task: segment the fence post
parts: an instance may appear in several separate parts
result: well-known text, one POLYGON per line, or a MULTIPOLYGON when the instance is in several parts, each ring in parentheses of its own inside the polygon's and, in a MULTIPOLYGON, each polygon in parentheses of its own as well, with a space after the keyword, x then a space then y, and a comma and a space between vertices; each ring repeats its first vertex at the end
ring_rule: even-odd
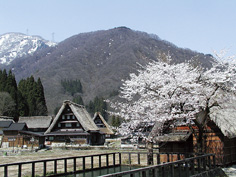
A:
POLYGON ((85 157, 82 157, 83 165, 83 169, 84 171, 86 167, 85 164, 85 157))
POLYGON ((146 177, 146 171, 142 171, 142 177, 146 177))
POLYGON ((181 171, 181 165, 182 164, 178 163, 178 176, 181 177, 182 176, 181 171))
POLYGON ((4 166, 4 177, 8 177, 8 166, 6 166, 8 165, 4 166))
POLYGON ((18 177, 21 177, 22 165, 23 164, 19 164, 18 169, 18 177))
POLYGON ((185 167, 186 177, 189 177, 189 164, 185 159, 185 167))
POLYGON ((116 155, 117 154, 113 153, 113 166, 117 165, 116 164, 116 155))
POLYGON ((199 158, 197 159, 198 167, 198 173, 202 172, 201 171, 201 163, 199 158))
POLYGON ((170 173, 171 177, 174 177, 174 165, 172 163, 170 166, 170 173))
POLYGON ((216 163, 215 154, 213 154, 213 168, 215 168, 216 167, 216 163))
POLYGON ((36 176, 35 175, 35 164, 36 163, 32 162, 32 177, 36 176))
POLYGON ((138 152, 137 156, 138 154, 138 164, 140 164, 140 153, 138 152))
POLYGON ((167 162, 170 162, 169 153, 165 153, 167 154, 167 162))
POLYGON ((73 171, 76 172, 76 157, 74 157, 73 160, 73 171))
POLYGON ((180 159, 180 154, 178 152, 177 157, 179 161, 180 159))
POLYGON ((123 164, 122 163, 121 158, 121 153, 119 151, 119 165, 123 164))
POLYGON ((54 160, 54 174, 57 174, 57 160, 54 160))
POLYGON ((203 157, 203 171, 206 171, 206 157, 203 157))
POLYGON ((99 168, 101 168, 101 155, 99 155, 99 168))
POLYGON ((131 165, 131 153, 129 151, 128 156, 129 165, 131 165))
POLYGON ((64 159, 64 172, 67 173, 67 159, 64 159))
POLYGON ((165 166, 163 166, 161 167, 162 177, 165 177, 165 166))
POLYGON ((152 170, 152 176, 155 177, 156 175, 156 171, 154 167, 152 170))
POLYGON ((109 154, 106 154, 106 165, 108 168, 109 164, 109 154))
POLYGON ((46 172, 47 170, 46 165, 46 161, 44 161, 43 164, 43 175, 46 176, 46 172))
POLYGON ((190 162, 191 166, 190 164, 191 170, 191 175, 194 175, 194 160, 193 158, 190 162))
POLYGON ((94 156, 91 156, 91 169, 93 169, 94 165, 93 166, 94 162, 94 156))
POLYGON ((157 157, 157 164, 158 164, 162 163, 160 161, 160 154, 158 152, 157 157))

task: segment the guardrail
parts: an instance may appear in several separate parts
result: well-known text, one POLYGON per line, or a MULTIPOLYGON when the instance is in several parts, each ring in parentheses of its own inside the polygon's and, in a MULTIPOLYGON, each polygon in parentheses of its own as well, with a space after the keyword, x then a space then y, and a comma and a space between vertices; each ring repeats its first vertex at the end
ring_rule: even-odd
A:
MULTIPOLYGON (((58 176, 88 171, 98 169, 106 168, 123 165, 148 165, 148 152, 115 152, 113 153, 98 154, 92 155, 71 157, 51 159, 32 161, 16 163, 2 164, 0 166, 0 172, 4 177, 13 176, 29 176, 33 177, 37 175, 38 176, 58 176)), ((105 177, 130 175, 132 177, 139 172, 139 177, 147 177, 149 173, 151 177, 157 174, 162 177, 167 176, 173 177, 177 175, 180 177, 199 174, 212 169, 214 170, 216 166, 215 161, 215 154, 209 154, 196 156, 196 154, 190 153, 161 153, 153 152, 153 166, 122 172, 117 173, 108 175, 104 175, 105 177)))
POLYGON ((121 177, 127 175, 125 176, 135 177, 133 176, 139 175, 139 177, 158 176, 164 177, 168 176, 173 177, 179 176, 180 177, 188 177, 192 175, 196 175, 200 173, 204 172, 208 170, 212 170, 216 169, 215 159, 215 155, 213 154, 205 154, 207 155, 203 155, 195 157, 187 158, 183 160, 178 160, 174 162, 169 162, 157 165, 141 168, 127 171, 123 172, 114 173, 114 174, 103 175, 103 177, 121 177))
POLYGON ((25 176, 29 176, 33 177, 38 176, 47 176, 56 175, 71 174, 83 171, 87 171, 97 169, 112 167, 116 166, 120 166, 121 162, 121 154, 119 153, 104 153, 106 154, 101 154, 82 156, 71 157, 51 159, 31 161, 26 162, 14 163, 4 164, 0 164, 0 175, 1 173, 4 177, 13 176, 19 176, 17 177, 25 176))

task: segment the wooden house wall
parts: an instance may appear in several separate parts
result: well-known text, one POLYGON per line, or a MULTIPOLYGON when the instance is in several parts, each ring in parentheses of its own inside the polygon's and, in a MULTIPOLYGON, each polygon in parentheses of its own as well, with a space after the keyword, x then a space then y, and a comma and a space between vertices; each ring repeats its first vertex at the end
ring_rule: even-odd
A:
POLYGON ((29 136, 20 135, 16 136, 3 136, 2 141, 2 143, 8 143, 8 147, 20 147, 27 146, 28 148, 33 147, 40 147, 40 143, 44 144, 44 142, 43 138, 42 138, 37 137, 36 139, 35 137, 33 142, 31 141, 32 139, 33 138, 29 136))
POLYGON ((192 137, 190 137, 188 141, 184 142, 168 142, 166 143, 164 142, 160 144, 160 152, 187 152, 185 153, 190 152, 188 153, 192 152, 193 152, 193 146, 192 137))
MULTIPOLYGON (((207 128, 207 132, 203 134, 206 136, 206 143, 205 141, 206 147, 206 153, 214 153, 216 158, 216 164, 219 165, 225 165, 236 162, 236 138, 234 138, 230 139, 223 135, 219 128, 212 122, 210 122, 208 127, 207 128)), ((193 136, 193 144, 194 152, 197 152, 197 141, 195 136, 193 136)), ((189 128, 185 126, 184 126, 176 128, 179 130, 188 130, 189 132, 189 128)), ((197 129, 196 127, 193 128, 197 129)))

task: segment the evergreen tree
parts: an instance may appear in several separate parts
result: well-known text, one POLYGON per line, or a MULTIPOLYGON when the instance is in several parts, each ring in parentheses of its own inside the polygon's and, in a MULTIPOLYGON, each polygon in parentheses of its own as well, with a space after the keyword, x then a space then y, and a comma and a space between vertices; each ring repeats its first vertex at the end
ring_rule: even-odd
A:
POLYGON ((68 92, 69 93, 73 96, 74 96, 74 94, 78 93, 82 93, 82 85, 80 81, 81 80, 63 80, 62 79, 61 84, 64 90, 64 92, 68 92))
POLYGON ((0 87, 0 91, 5 91, 6 84, 7 78, 7 73, 5 69, 4 69, 2 73, 1 74, 0 85, 1 83, 0 87))
POLYGON ((11 97, 9 93, 5 92, 0 92, 0 115, 7 116, 15 117, 15 103, 13 99, 11 97))
POLYGON ((37 82, 35 82, 33 75, 25 80, 23 79, 19 82, 18 87, 19 90, 21 94, 24 99, 22 103, 21 101, 21 105, 22 105, 20 109, 21 114, 27 114, 30 116, 40 116, 47 115, 47 108, 45 99, 43 86, 40 79, 37 80, 37 82), (26 104, 27 104, 27 108, 24 108, 23 105, 26 104))
POLYGON ((82 97, 79 95, 78 95, 74 97, 72 101, 78 104, 83 105, 84 105, 84 103, 82 97))
POLYGON ((28 116, 29 114, 29 110, 27 102, 25 98, 23 97, 21 92, 19 91, 17 92, 18 104, 17 102, 18 108, 18 115, 21 116, 28 116))
POLYGON ((95 97, 94 100, 95 101, 90 101, 88 106, 87 107, 88 112, 93 115, 96 112, 100 112, 101 114, 104 118, 105 119, 107 119, 107 114, 106 112, 107 108, 106 101, 105 103, 104 98, 95 97))
POLYGON ((46 102, 44 94, 44 89, 40 79, 39 77, 38 80, 36 84, 36 108, 38 112, 37 114, 40 115, 47 115, 47 109, 46 102))

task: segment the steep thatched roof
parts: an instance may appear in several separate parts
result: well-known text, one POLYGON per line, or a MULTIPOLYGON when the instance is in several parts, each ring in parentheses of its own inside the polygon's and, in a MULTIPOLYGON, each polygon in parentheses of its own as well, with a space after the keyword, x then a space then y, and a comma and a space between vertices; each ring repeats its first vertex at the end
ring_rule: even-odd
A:
POLYGON ((93 120, 97 119, 95 118, 100 118, 100 119, 103 123, 105 126, 106 127, 98 127, 100 131, 106 134, 113 135, 114 133, 110 126, 109 125, 100 113, 101 112, 96 112, 94 115, 93 120))
POLYGON ((154 137, 153 140, 155 142, 176 142, 187 141, 191 134, 191 132, 175 132, 177 133, 172 133, 166 134, 159 136, 154 137))
POLYGON ((18 123, 26 123, 29 129, 30 128, 48 128, 50 125, 52 121, 52 117, 50 116, 33 116, 29 117, 19 117, 19 119, 18 123))
POLYGON ((236 136, 236 101, 234 101, 230 103, 225 103, 221 105, 219 106, 221 107, 214 107, 210 109, 210 118, 219 128, 223 134, 225 136, 229 138, 235 138, 236 136))
POLYGON ((50 133, 57 122, 60 116, 67 105, 69 106, 76 118, 80 123, 82 127, 83 127, 85 131, 99 131, 98 127, 96 126, 91 117, 87 111, 84 106, 80 105, 77 104, 67 100, 68 101, 64 101, 63 104, 57 114, 52 123, 45 133, 46 134, 50 133))

